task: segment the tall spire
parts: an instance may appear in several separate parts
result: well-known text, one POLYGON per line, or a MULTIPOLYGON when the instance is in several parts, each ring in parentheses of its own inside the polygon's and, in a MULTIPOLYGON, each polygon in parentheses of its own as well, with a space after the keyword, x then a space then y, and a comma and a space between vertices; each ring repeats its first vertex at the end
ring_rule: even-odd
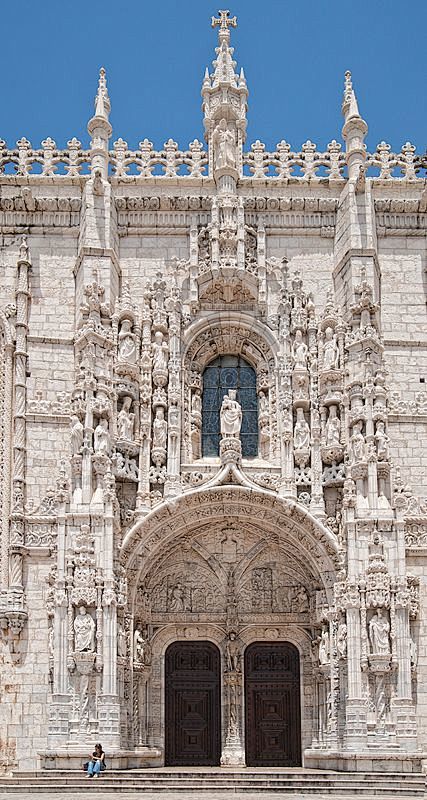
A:
POLYGON ((347 71, 345 74, 345 80, 344 95, 342 107, 342 111, 344 118, 344 124, 342 132, 346 145, 346 157, 350 180, 356 180, 361 178, 364 168, 364 163, 366 158, 366 154, 364 141, 368 128, 367 124, 360 115, 357 100, 353 86, 351 72, 347 71))
POLYGON ((220 10, 218 17, 213 16, 211 22, 212 28, 218 28, 218 45, 215 49, 216 57, 213 62, 213 70, 211 74, 206 70, 202 86, 205 137, 209 145, 210 160, 209 165, 210 173, 213 174, 214 165, 212 143, 213 133, 220 123, 224 136, 228 135, 230 140, 234 137, 236 148, 236 167, 239 160, 239 154, 246 137, 246 118, 248 90, 243 70, 236 74, 236 62, 233 58, 234 49, 230 45, 230 28, 237 28, 237 20, 236 16, 231 17, 229 10, 220 10))
POLYGON ((108 174, 108 160, 109 138, 111 137, 112 129, 109 120, 109 114, 111 110, 111 106, 108 93, 105 68, 100 69, 97 93, 95 99, 95 113, 88 123, 88 131, 92 139, 91 146, 91 168, 94 175, 99 171, 102 177, 106 178, 108 174))

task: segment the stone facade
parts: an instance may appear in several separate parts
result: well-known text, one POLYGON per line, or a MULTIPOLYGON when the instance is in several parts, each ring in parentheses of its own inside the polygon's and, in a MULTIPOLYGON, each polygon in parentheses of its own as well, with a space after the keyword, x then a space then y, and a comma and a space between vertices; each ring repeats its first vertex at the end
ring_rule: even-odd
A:
POLYGON ((397 155, 383 141, 372 155, 364 147, 367 125, 360 115, 349 72, 345 76, 343 146, 334 140, 322 154, 310 140, 296 154, 284 140, 270 153, 259 140, 245 150, 248 89, 243 72, 235 73, 228 12, 219 12, 217 57, 202 83, 205 145, 195 140, 182 152, 171 138, 159 152, 145 138, 134 151, 120 138, 111 146, 110 106, 105 71, 101 70, 88 152, 73 138, 63 151, 49 138, 35 151, 24 138, 11 151, 0 141, 0 221, 2 240, 0 303, 0 356, 1 408, 0 763, 3 767, 69 764, 96 739, 125 763, 164 763, 164 656, 171 642, 197 640, 215 642, 223 655, 222 764, 243 764, 245 757, 243 652, 252 641, 289 641, 299 649, 301 674, 301 745, 305 765, 418 770, 427 752, 427 624, 426 373, 426 162, 408 142, 397 155), (202 451, 207 422, 205 371, 217 358, 237 356, 256 374, 257 456, 242 457, 243 432, 223 437, 215 454, 202 451))

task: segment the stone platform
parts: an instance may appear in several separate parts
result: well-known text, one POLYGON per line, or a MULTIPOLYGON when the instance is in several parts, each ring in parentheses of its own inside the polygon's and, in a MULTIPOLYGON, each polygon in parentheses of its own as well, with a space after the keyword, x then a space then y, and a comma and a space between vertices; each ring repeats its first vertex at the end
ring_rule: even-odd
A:
POLYGON ((231 794, 236 800, 240 797, 249 800, 261 797, 267 799, 287 795, 302 799, 314 797, 320 800, 326 797, 344 800, 360 796, 366 800, 391 800, 421 800, 427 797, 425 790, 425 777, 422 773, 404 775, 397 773, 361 773, 308 770, 300 768, 285 769, 247 768, 238 769, 226 768, 163 768, 144 770, 115 771, 107 769, 99 778, 89 779, 83 771, 69 770, 26 772, 16 772, 0 779, 0 796, 22 800, 26 797, 53 800, 56 795, 64 800, 77 797, 81 799, 95 794, 106 799, 118 795, 124 798, 142 795, 146 798, 175 798, 190 797, 211 800, 231 794))

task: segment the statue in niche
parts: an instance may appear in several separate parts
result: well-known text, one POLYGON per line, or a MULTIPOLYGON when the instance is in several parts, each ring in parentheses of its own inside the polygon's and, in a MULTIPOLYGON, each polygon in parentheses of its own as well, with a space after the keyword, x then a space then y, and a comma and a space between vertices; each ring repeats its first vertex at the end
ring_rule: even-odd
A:
POLYGON ((228 129, 226 120, 222 118, 214 130, 212 138, 212 142, 214 147, 215 157, 215 169, 229 168, 236 168, 236 149, 235 136, 234 132, 228 129))
POLYGON ((259 395, 259 416, 268 415, 269 413, 269 405, 268 398, 265 392, 260 390, 259 395))
POLYGON ((342 659, 346 658, 347 650, 347 627, 345 623, 340 623, 338 627, 337 638, 337 649, 338 657, 342 659))
POLYGON ((386 654, 390 653, 390 644, 389 637, 390 625, 386 617, 385 617, 382 609, 378 609, 369 622, 369 638, 371 646, 371 652, 374 654, 386 654))
POLYGON ((153 448, 166 448, 167 440, 167 423, 164 417, 164 408, 160 406, 156 408, 155 417, 153 423, 153 448))
POLYGON ((134 661, 145 666, 151 666, 152 656, 151 646, 149 642, 147 631, 141 632, 137 627, 134 632, 134 661))
POLYGON ((304 417, 304 413, 303 409, 299 407, 297 410, 297 419, 295 424, 294 433, 294 448, 298 450, 303 449, 309 448, 310 444, 310 430, 309 426, 304 417))
POLYGON ((226 656, 227 672, 241 672, 241 654, 239 645, 237 639, 236 632, 230 631, 228 635, 227 643, 226 648, 226 656))
POLYGON ((209 237, 210 225, 206 226, 202 226, 198 234, 198 258, 199 262, 208 262, 210 257, 210 242, 209 237))
POLYGON ((104 418, 101 418, 95 430, 94 435, 94 447, 95 453, 108 455, 110 451, 110 437, 109 433, 108 420, 104 418))
POLYGON ((153 371, 158 371, 162 372, 167 371, 168 363, 168 353, 169 349, 167 344, 164 340, 163 332, 157 331, 154 336, 154 341, 152 346, 153 350, 153 371))
POLYGON ((132 363, 135 363, 136 359, 136 347, 135 336, 132 332, 132 323, 130 319, 123 319, 120 330, 118 337, 118 357, 120 361, 124 361, 132 363))
POLYGON ((132 398, 129 396, 125 396, 122 407, 118 415, 117 422, 119 440, 120 439, 131 441, 133 440, 134 422, 135 416, 130 410, 132 403, 132 398))
POLYGON ((297 329, 292 347, 292 358, 295 368, 306 369, 307 365, 307 356, 308 350, 307 346, 303 340, 302 331, 299 329, 297 329))
POLYGON ((117 652, 119 657, 126 657, 127 653, 126 633, 122 625, 118 625, 117 642, 117 652))
POLYGON ((330 659, 330 645, 329 632, 325 627, 322 631, 321 637, 319 645, 319 661, 320 665, 324 665, 329 663, 330 659))
POLYGON ((326 439, 326 446, 335 446, 340 444, 340 433, 341 425, 340 420, 337 415, 337 408, 335 405, 331 405, 329 409, 329 414, 325 429, 326 439))
POLYGON ((79 419, 77 415, 72 415, 70 424, 71 428, 71 433, 72 455, 80 455, 83 445, 84 433, 84 429, 83 425, 79 419))
POLYGON ((85 606, 80 606, 78 615, 75 616, 74 624, 75 652, 94 652, 95 646, 95 623, 91 615, 87 612, 85 606))
POLYGON ((326 370, 333 369, 337 369, 339 365, 339 352, 335 333, 331 327, 327 327, 325 333, 325 339, 323 347, 323 368, 326 370))
POLYGON ((191 412, 193 416, 200 416, 202 411, 202 403, 200 390, 196 390, 192 395, 191 402, 191 412))
POLYGON ((236 399, 237 394, 236 390, 230 389, 223 399, 220 411, 220 427, 222 438, 226 437, 239 436, 242 420, 242 407, 236 399))
POLYGON ((351 438, 351 443, 353 458, 353 462, 362 461, 366 458, 366 446, 365 439, 362 432, 363 422, 360 420, 354 424, 353 428, 353 432, 351 438))
POLYGON ((388 459, 389 455, 389 438, 385 431, 385 425, 383 421, 378 421, 376 427, 375 437, 377 453, 379 461, 384 461, 388 459))

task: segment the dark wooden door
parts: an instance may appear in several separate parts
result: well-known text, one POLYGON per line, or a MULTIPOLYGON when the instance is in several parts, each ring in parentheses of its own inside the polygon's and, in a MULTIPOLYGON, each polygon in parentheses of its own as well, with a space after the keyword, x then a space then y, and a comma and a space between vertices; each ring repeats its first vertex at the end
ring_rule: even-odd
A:
POLYGON ((295 646, 289 643, 261 643, 252 643, 245 651, 245 721, 246 765, 251 766, 299 766, 301 761, 300 688, 299 654, 295 646))
POLYGON ((220 763, 221 732, 220 655, 218 648, 210 642, 174 642, 166 651, 165 666, 165 765, 198 766, 216 766, 220 763))

